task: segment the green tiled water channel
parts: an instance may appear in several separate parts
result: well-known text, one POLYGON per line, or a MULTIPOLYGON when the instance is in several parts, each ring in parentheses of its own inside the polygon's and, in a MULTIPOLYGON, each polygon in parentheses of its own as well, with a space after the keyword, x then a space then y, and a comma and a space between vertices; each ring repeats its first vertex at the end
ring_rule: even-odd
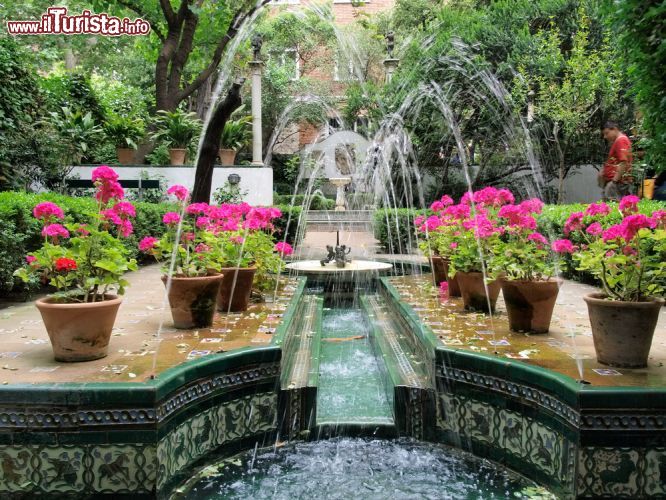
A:
POLYGON ((316 422, 318 426, 371 425, 393 425, 392 403, 387 395, 380 368, 369 338, 371 333, 365 312, 355 306, 354 308, 324 308, 323 318, 317 403, 317 413, 316 422))

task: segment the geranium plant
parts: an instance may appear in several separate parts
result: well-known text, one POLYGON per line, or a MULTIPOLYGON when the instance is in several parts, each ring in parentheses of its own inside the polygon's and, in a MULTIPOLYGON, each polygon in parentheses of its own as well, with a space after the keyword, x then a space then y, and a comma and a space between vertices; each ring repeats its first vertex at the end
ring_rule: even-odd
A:
POLYGON ((175 276, 186 277, 194 277, 203 276, 220 271, 222 258, 220 255, 215 234, 209 230, 209 219, 207 215, 213 207, 205 203, 195 203, 189 204, 189 191, 184 186, 174 185, 167 190, 168 194, 174 196, 178 202, 178 211, 167 212, 163 217, 163 222, 167 227, 161 238, 146 237, 139 242, 139 251, 153 255, 158 261, 163 262, 163 272, 167 275, 172 272, 175 276))
POLYGON ((278 253, 284 254, 286 247, 281 247, 282 252, 275 247, 274 240, 275 228, 272 221, 281 216, 281 211, 276 208, 252 207, 245 203, 238 204, 223 204, 217 207, 212 207, 208 215, 208 227, 216 236, 216 244, 223 268, 240 268, 257 267, 255 285, 260 288, 266 288, 272 285, 274 276, 278 272, 281 265, 281 260, 278 253))
POLYGON ((570 239, 563 239, 553 242, 553 250, 561 254, 571 254, 579 270, 588 271, 598 278, 608 299, 614 300, 639 302, 648 300, 652 297, 662 295, 666 290, 666 210, 656 210, 649 216, 637 213, 638 197, 632 195, 624 197, 615 208, 603 203, 589 205, 584 212, 573 212, 565 223, 565 234, 583 243, 576 244, 570 239), (607 222, 612 210, 619 210, 623 217, 620 223, 612 225, 607 222))
POLYGON ((543 204, 539 199, 533 198, 516 205, 512 204, 502 206, 498 212, 498 217, 502 230, 499 242, 494 248, 494 266, 505 274, 505 278, 511 280, 518 280, 537 281, 550 279, 554 274, 554 260, 548 239, 536 230, 537 223, 534 216, 541 213, 543 204))
POLYGON ((488 279, 495 279, 499 267, 495 259, 495 248, 501 244, 500 236, 504 233, 504 227, 498 224, 498 210, 504 205, 514 203, 514 198, 509 190, 488 187, 478 191, 465 193, 458 205, 453 205, 444 209, 444 214, 450 216, 458 221, 457 235, 452 243, 455 250, 451 257, 451 269, 453 274, 459 271, 466 272, 484 272, 488 279))
POLYGON ((14 273, 26 282, 36 278, 55 287, 57 291, 53 296, 56 301, 64 303, 97 302, 104 300, 112 292, 122 295, 128 283, 123 277, 124 273, 137 268, 136 261, 129 258, 129 252, 122 240, 133 233, 132 219, 136 214, 134 206, 123 200, 124 192, 118 181, 118 174, 108 166, 101 166, 92 171, 92 180, 96 189, 95 197, 98 203, 98 212, 90 215, 89 224, 71 224, 66 222, 64 211, 55 203, 43 202, 34 207, 33 214, 43 225, 42 233, 44 240, 41 248, 26 257, 27 265, 14 273))
POLYGON ((426 256, 437 255, 448 259, 456 247, 455 238, 459 233, 457 220, 450 214, 444 211, 455 202, 448 195, 444 195, 440 200, 436 200, 429 209, 434 213, 430 217, 421 216, 416 217, 414 221, 417 237, 419 241, 418 245, 420 249, 426 256))

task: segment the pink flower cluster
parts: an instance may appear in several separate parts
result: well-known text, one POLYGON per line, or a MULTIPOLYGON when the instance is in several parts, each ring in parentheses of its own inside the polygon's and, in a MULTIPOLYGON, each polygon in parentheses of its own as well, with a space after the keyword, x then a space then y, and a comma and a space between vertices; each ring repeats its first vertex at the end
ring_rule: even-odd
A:
MULTIPOLYGON (((600 238, 606 243, 616 243, 624 246, 623 252, 627 255, 634 255, 636 250, 631 247, 640 229, 649 229, 666 228, 666 210, 660 210, 654 211, 651 217, 637 213, 639 198, 633 194, 625 197, 619 202, 618 208, 624 217, 621 222, 604 229, 601 220, 595 220, 611 214, 611 209, 606 203, 598 203, 590 204, 584 212, 575 212, 570 215, 564 225, 564 231, 566 235, 577 232, 581 232, 589 237, 600 238)), ((575 247, 570 240, 559 240, 553 244, 554 250, 563 253, 573 253, 575 247)))
POLYGON ((293 254, 293 249, 291 245, 285 242, 279 242, 275 244, 274 249, 275 252, 284 257, 293 254))
POLYGON ((118 181, 118 174, 111 168, 105 165, 93 169, 92 174, 92 180, 97 189, 95 197, 102 205, 106 205, 110 201, 114 199, 121 200, 124 196, 124 191, 119 182, 118 181))
POLYGON ((119 201, 110 208, 104 209, 99 212, 105 221, 115 224, 117 226, 118 234, 123 237, 129 237, 133 232, 133 226, 130 217, 136 217, 136 208, 129 202, 123 201, 119 201))
POLYGON ((188 198, 189 194, 188 189, 181 185, 173 185, 167 189, 167 194, 175 196, 179 201, 184 201, 188 198))
POLYGON ((44 223, 50 222, 54 219, 60 220, 64 219, 64 211, 56 204, 52 202, 46 201, 48 202, 42 202, 36 205, 33 210, 33 214, 35 218, 44 221, 44 223))

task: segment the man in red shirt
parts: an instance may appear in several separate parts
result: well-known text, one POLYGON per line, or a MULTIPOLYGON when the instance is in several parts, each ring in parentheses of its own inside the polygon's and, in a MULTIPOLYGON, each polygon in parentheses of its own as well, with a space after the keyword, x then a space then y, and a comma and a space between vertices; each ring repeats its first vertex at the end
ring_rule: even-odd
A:
POLYGON ((631 175, 632 165, 632 147, 630 139, 625 134, 621 132, 617 123, 610 121, 603 126, 603 138, 611 145, 608 158, 599 174, 599 184, 603 191, 603 198, 606 200, 618 200, 622 197, 632 193, 633 179, 631 175))

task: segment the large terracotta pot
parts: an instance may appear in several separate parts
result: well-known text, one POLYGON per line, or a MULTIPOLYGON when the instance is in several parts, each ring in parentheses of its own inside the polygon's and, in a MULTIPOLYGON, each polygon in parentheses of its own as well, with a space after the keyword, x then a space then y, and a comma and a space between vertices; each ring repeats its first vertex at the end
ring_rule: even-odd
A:
POLYGON ((609 301, 603 293, 591 293, 583 297, 587 304, 594 344, 598 362, 604 364, 617 367, 634 368, 646 367, 653 336, 657 323, 660 310, 664 303, 664 299, 657 298, 644 302, 609 301))
POLYGON ((236 154, 237 154, 235 150, 231 149, 220 148, 218 152, 219 159, 222 166, 233 166, 235 163, 236 154))
POLYGON ((254 277, 256 270, 255 266, 248 268, 223 268, 221 271, 224 276, 218 297, 217 307, 219 312, 238 312, 245 311, 248 306, 254 277))
POLYGON ((53 298, 48 297, 36 300, 36 306, 40 312, 50 339, 56 361, 72 362, 88 361, 106 357, 110 338, 120 304, 122 299, 114 295, 106 295, 107 299, 99 302, 81 303, 56 303, 53 298))
POLYGON ((431 258, 431 267, 436 285, 439 285, 442 281, 446 281, 448 285, 448 293, 449 297, 460 297, 461 295, 460 288, 456 277, 451 277, 448 272, 450 261, 440 256, 434 255, 431 258))
POLYGON ((130 148, 123 148, 117 147, 116 151, 119 163, 123 165, 130 165, 135 163, 135 150, 130 148))
MULTIPOLYGON (((192 277, 172 276, 170 287, 168 291, 168 297, 175 328, 181 329, 202 328, 212 325, 216 303, 223 276, 219 274, 208 275, 210 276, 192 277)), ((167 276, 162 276, 163 283, 167 286, 167 276)))
POLYGON ((517 332, 545 333, 549 331, 552 315, 561 284, 561 280, 536 281, 518 280, 508 280, 502 279, 501 285, 509 321, 510 329, 517 332))
POLYGON ((479 272, 456 272, 456 276, 459 286, 465 309, 490 313, 494 312, 497 300, 501 287, 500 280, 493 281, 484 286, 483 274, 479 272), (488 296, 486 293, 486 285, 488 290, 488 296))
POLYGON ((169 149, 170 163, 173 166, 180 166, 185 164, 186 155, 187 151, 186 149, 179 149, 173 148, 175 149, 169 149))

